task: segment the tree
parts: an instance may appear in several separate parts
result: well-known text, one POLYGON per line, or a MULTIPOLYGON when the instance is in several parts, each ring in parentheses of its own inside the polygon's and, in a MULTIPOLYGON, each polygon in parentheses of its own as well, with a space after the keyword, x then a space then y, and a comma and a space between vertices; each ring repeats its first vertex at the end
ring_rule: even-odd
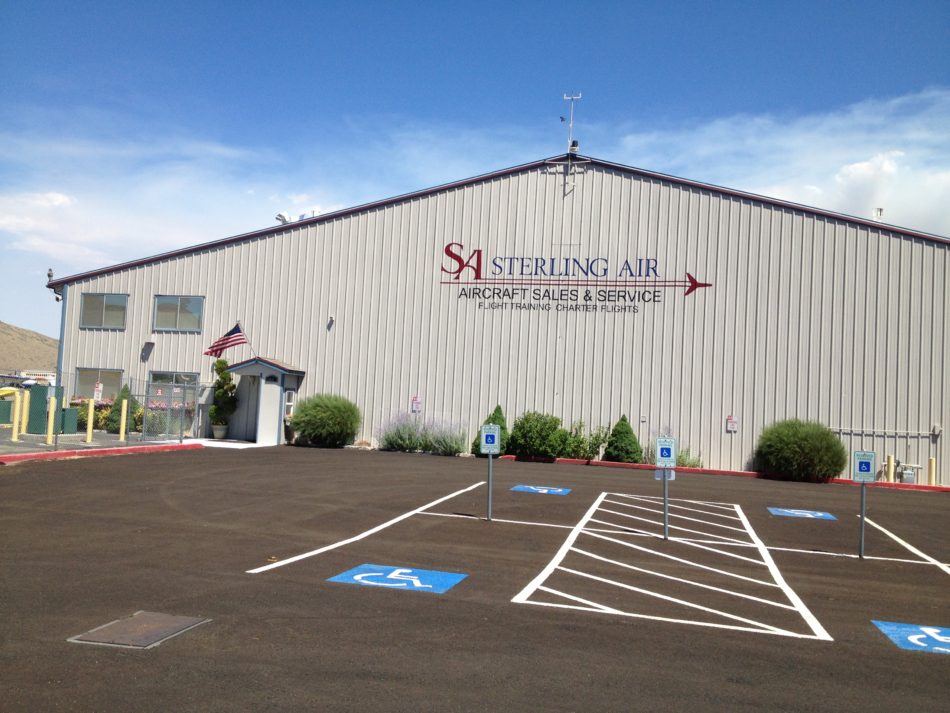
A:
POLYGON ((642 448, 626 416, 622 415, 611 431, 604 454, 603 460, 616 462, 639 463, 643 460, 642 448))

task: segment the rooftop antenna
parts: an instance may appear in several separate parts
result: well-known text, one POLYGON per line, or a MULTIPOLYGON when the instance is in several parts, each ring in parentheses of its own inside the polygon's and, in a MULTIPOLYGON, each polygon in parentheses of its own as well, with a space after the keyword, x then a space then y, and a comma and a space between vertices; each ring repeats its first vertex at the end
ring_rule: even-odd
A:
POLYGON ((579 148, 578 143, 573 137, 574 115, 575 102, 582 98, 582 93, 575 95, 563 94, 563 100, 571 102, 570 111, 569 127, 568 152, 574 154, 578 153, 579 148))

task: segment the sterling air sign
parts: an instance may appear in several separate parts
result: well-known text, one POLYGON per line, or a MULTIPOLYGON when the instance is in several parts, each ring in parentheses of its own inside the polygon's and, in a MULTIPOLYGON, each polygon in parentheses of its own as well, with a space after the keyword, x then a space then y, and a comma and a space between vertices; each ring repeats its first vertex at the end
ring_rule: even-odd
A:
POLYGON ((463 244, 454 242, 444 245, 441 284, 458 288, 457 299, 468 301, 483 310, 627 313, 635 314, 648 307, 662 302, 669 290, 680 291, 686 296, 701 288, 710 287, 712 283, 701 282, 687 271, 683 279, 672 279, 665 275, 656 259, 647 257, 628 258, 612 262, 607 257, 491 256, 481 249, 467 249, 463 244))

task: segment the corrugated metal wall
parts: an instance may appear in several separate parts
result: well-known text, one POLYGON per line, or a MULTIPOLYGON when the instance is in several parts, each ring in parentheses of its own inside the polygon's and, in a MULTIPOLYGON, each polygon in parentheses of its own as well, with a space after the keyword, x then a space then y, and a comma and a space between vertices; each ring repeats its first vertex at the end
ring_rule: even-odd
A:
MULTIPOLYGON (((499 402, 510 419, 531 408, 605 427, 626 413, 643 441, 668 432, 710 467, 747 468, 759 432, 769 423, 789 416, 819 420, 839 432, 848 450, 866 449, 922 464, 936 455, 941 482, 950 484, 948 437, 931 438, 931 425, 950 423, 948 312, 948 245, 593 164, 566 175, 563 166, 548 166, 454 188, 314 224, 291 226, 274 234, 97 277, 69 286, 64 370, 68 376, 78 367, 122 368, 128 378, 147 380, 149 371, 198 371, 209 381, 211 360, 200 353, 239 319, 257 352, 307 370, 301 394, 337 392, 358 402, 365 416, 364 437, 372 438, 385 420, 408 409, 413 394, 424 400, 424 416, 458 422, 473 435, 482 418, 499 402), (484 250, 486 256, 607 257, 613 273, 622 259, 656 258, 660 280, 684 280, 687 272, 714 286, 685 295, 685 287, 662 289, 659 305, 641 305, 639 313, 536 311, 482 310, 443 282, 446 243, 484 250), (154 294, 205 295, 204 331, 199 335, 151 333, 154 294), (80 292, 129 292, 128 328, 123 332, 78 330, 80 292), (138 358, 145 341, 156 342, 147 363, 138 358), (736 435, 724 432, 728 414, 740 421, 736 435)), ((233 363, 252 355, 245 346, 225 354, 233 363)))

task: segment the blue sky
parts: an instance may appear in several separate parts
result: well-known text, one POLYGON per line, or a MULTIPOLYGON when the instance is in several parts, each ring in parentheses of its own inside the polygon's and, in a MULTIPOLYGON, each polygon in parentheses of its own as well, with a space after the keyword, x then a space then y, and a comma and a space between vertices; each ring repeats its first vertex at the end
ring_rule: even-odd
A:
POLYGON ((880 205, 886 222, 945 235, 950 233, 950 6, 947 2, 394 2, 331 3, 311 2, 32 2, 0 3, 0 251, 5 278, 0 320, 58 337, 59 309, 44 286, 47 267, 60 276, 272 225, 275 213, 321 213, 559 154, 566 146, 564 93, 580 92, 575 129, 582 154, 866 217, 880 205))

